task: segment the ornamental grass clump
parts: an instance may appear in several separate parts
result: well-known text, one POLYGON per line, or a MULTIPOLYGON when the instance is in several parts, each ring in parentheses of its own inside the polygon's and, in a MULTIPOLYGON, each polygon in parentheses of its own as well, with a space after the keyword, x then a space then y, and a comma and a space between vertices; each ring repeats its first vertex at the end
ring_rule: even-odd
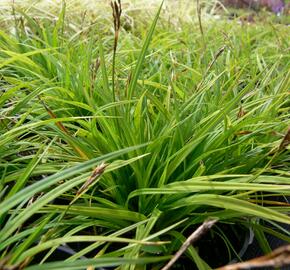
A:
POLYGON ((57 19, 51 15, 37 16, 31 11, 16 8, 11 27, 0 31, 1 112, 0 157, 1 162, 0 209, 0 266, 5 269, 90 269, 100 267, 117 267, 121 269, 161 269, 179 249, 186 240, 204 221, 215 220, 214 225, 195 243, 188 247, 177 263, 185 269, 194 262, 197 269, 210 269, 240 258, 240 251, 249 231, 253 231, 262 249, 266 252, 271 250, 265 234, 270 234, 289 242, 289 233, 280 224, 290 224, 289 205, 284 198, 290 195, 289 164, 289 61, 287 53, 289 28, 285 27, 274 32, 272 25, 242 25, 220 21, 203 25, 201 34, 200 22, 180 22, 182 30, 178 31, 163 19, 161 5, 147 30, 142 27, 149 23, 134 13, 136 26, 126 31, 122 26, 122 15, 130 17, 130 12, 119 1, 112 3, 113 23, 95 22, 84 28, 78 28, 77 21, 66 21, 66 8, 64 3, 57 19), (216 243, 217 259, 211 260, 212 250, 207 248, 210 241, 212 249, 216 243), (63 254, 60 260, 55 256, 63 254))

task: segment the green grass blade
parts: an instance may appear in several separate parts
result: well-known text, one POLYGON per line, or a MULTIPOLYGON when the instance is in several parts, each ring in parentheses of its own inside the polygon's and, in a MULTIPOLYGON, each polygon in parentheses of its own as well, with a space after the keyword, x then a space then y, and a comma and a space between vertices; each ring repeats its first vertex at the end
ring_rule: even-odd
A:
POLYGON ((129 100, 132 99, 133 94, 136 88, 138 80, 139 77, 141 72, 142 66, 144 63, 145 58, 146 54, 148 48, 154 32, 159 16, 160 13, 163 5, 163 0, 152 23, 140 53, 139 57, 137 61, 136 66, 133 72, 132 78, 129 85, 128 90, 128 98, 129 100))

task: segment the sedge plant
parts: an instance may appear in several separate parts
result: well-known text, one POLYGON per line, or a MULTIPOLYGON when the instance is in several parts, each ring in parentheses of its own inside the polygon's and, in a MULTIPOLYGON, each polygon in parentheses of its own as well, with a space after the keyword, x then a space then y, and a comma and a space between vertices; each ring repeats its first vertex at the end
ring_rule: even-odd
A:
MULTIPOLYGON (((239 257, 239 252, 224 227, 254 230, 263 250, 268 251, 267 233, 289 242, 290 236, 280 223, 290 224, 289 206, 283 199, 290 195, 289 164, 289 57, 287 53, 289 28, 285 27, 276 32, 271 25, 246 26, 222 21, 204 25, 200 33, 201 22, 179 21, 182 31, 176 31, 176 24, 168 24, 162 17, 162 4, 149 24, 141 15, 132 14, 133 20, 141 25, 123 29, 121 13, 130 16, 130 10, 122 10, 120 1, 112 4, 115 24, 113 32, 106 21, 96 22, 80 30, 72 25, 78 21, 68 21, 64 3, 57 17, 43 16, 34 17, 33 12, 16 8, 10 27, 0 31, 1 112, 0 157, 1 162, 0 205, 0 266, 22 269, 91 269, 95 267, 117 267, 121 269, 160 269, 176 252, 192 231, 205 220, 214 218, 219 222, 210 230, 212 239, 221 238, 228 253, 221 263, 227 263, 233 257, 239 257), (55 260, 56 250, 67 250, 67 256, 60 261, 55 260)), ((192 245, 185 253, 184 261, 193 261, 198 269, 210 269, 217 266, 215 262, 209 261, 192 245)))

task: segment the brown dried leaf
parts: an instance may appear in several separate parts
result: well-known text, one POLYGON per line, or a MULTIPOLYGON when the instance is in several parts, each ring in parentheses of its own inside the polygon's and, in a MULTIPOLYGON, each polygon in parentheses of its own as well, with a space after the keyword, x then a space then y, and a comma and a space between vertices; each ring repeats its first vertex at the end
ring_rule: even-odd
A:
POLYGON ((290 127, 289 127, 287 132, 284 137, 279 147, 279 149, 280 151, 286 149, 290 143, 290 127))

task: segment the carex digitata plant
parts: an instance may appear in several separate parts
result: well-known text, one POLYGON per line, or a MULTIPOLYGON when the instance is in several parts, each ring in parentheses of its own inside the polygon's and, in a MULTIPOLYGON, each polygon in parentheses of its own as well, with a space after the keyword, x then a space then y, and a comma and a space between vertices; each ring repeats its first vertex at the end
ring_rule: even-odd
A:
POLYGON ((289 233, 281 224, 290 222, 288 215, 289 205, 284 199, 290 194, 289 165, 289 63, 287 55, 289 27, 273 31, 273 25, 240 25, 235 22, 205 22, 201 17, 201 4, 198 8, 198 21, 186 21, 182 17, 177 25, 167 20, 161 5, 152 19, 144 11, 128 10, 122 1, 112 1, 113 31, 111 17, 106 15, 86 26, 64 4, 57 17, 54 12, 40 12, 36 5, 27 10, 15 5, 14 14, 0 31, 0 130, 0 180, 0 269, 91 269, 99 267, 116 267, 120 269, 161 269, 204 221, 214 220, 206 234, 195 245, 189 245, 177 263, 186 269, 185 262, 194 262, 197 269, 211 269, 241 256, 239 242, 244 243, 250 229, 263 249, 266 253, 271 249, 266 236, 270 234, 289 242, 289 233), (222 243, 218 250, 225 250, 219 262, 209 258, 213 249, 208 250, 207 242, 222 243), (120 15, 129 16, 135 21, 134 27, 124 29, 120 15), (56 259, 61 252, 61 261, 56 259))

